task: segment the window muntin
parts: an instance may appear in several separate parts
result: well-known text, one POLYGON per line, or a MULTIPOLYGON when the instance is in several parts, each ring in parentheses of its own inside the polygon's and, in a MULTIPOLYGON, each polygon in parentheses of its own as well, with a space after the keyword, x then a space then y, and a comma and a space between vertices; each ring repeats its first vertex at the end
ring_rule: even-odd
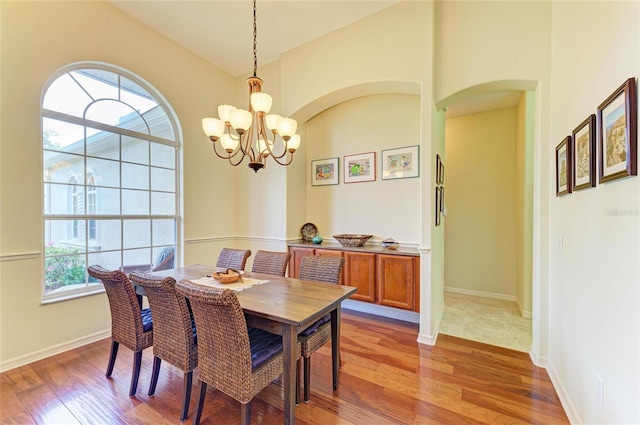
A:
POLYGON ((43 198, 44 250, 44 301, 53 300, 103 289, 85 272, 88 265, 99 264, 108 269, 132 266, 151 267, 154 257, 167 246, 176 247, 178 222, 178 145, 176 125, 168 106, 138 79, 120 70, 103 65, 86 64, 72 66, 58 73, 46 88, 42 104, 43 198))

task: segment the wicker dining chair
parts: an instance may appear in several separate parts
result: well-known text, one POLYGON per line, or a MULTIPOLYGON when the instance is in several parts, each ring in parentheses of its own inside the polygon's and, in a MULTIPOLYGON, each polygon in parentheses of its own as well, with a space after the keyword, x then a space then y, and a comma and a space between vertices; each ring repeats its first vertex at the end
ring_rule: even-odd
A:
MULTIPOLYGON (((303 360, 304 401, 308 402, 310 398, 310 384, 311 354, 312 354, 331 340, 331 315, 328 313, 299 334, 298 339, 301 345, 301 352, 303 360)), ((340 277, 344 263, 344 258, 336 257, 312 256, 306 256, 302 258, 298 278, 302 280, 318 281, 333 284, 340 284, 340 277)))
POLYGON ((281 276, 285 276, 286 272, 291 256, 290 252, 277 252, 258 250, 254 258, 252 268, 252 272, 257 273, 262 273, 281 276))
POLYGON ((143 272, 134 271, 130 275, 131 281, 143 288, 148 300, 154 320, 154 343, 153 348, 154 360, 150 385, 148 395, 152 396, 155 392, 162 360, 166 361, 184 372, 183 387, 183 405, 180 420, 185 420, 188 415, 192 384, 193 371, 198 363, 197 339, 195 325, 193 321, 190 307, 185 297, 175 291, 175 278, 154 276, 143 272))
POLYGON ((88 269, 88 273, 93 277, 101 280, 104 285, 110 305, 112 329, 112 341, 106 376, 111 377, 120 343, 134 352, 134 362, 130 387, 129 396, 134 396, 136 392, 140 371, 143 350, 153 345, 153 324, 150 309, 141 309, 133 287, 129 279, 125 273, 119 270, 109 271, 98 265, 91 265, 88 269))
MULTIPOLYGON (((215 288, 196 284, 186 279, 176 283, 176 290, 190 301, 198 333, 198 370, 199 392, 197 405, 193 418, 193 424, 198 425, 201 417, 208 384, 228 395, 241 403, 241 424, 250 424, 251 400, 283 372, 283 352, 282 337, 254 328, 248 328, 243 311, 236 295, 232 290, 215 288)), ((300 348, 298 343, 298 357, 300 348)))
POLYGON ((244 270, 247 260, 251 254, 251 250, 244 250, 228 248, 223 248, 220 253, 217 259, 216 267, 225 268, 231 268, 237 270, 244 270))

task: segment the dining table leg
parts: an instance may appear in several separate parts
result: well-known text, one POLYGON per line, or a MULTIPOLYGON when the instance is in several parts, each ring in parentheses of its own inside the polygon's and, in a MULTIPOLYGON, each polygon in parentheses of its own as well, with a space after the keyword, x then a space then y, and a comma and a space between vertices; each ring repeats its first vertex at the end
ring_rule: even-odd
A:
POLYGON ((295 326, 284 325, 282 330, 283 346, 283 375, 284 397, 284 423, 287 425, 293 425, 295 422, 295 396, 296 384, 295 384, 297 364, 296 352, 297 342, 297 334, 295 326))
POLYGON ((339 379, 340 355, 340 324, 341 308, 339 304, 331 313, 331 336, 332 358, 333 386, 334 391, 338 389, 339 379))

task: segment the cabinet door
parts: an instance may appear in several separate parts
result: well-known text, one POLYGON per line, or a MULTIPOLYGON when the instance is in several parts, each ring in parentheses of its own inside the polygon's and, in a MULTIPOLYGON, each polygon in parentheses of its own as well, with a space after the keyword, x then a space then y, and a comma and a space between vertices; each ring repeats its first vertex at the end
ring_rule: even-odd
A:
POLYGON ((378 302, 382 305, 410 310, 415 310, 415 297, 416 293, 415 288, 414 257, 378 254, 377 258, 378 290, 378 302))
MULTIPOLYGON (((343 256, 343 252, 338 250, 322 249, 315 249, 315 255, 322 256, 333 257, 337 257, 342 258, 343 256)), ((344 265, 341 273, 340 280, 340 284, 344 286, 344 275, 345 277, 344 265)))
POLYGON ((344 252, 345 266, 343 276, 344 280, 344 284, 350 286, 358 288, 357 292, 350 297, 351 299, 369 302, 376 302, 376 297, 375 284, 376 280, 375 265, 375 254, 367 253, 344 252))
POLYGON ((291 258, 289 266, 289 277, 296 278, 300 275, 299 274, 300 264, 304 256, 313 255, 315 250, 313 248, 295 247, 289 247, 289 251, 291 254, 291 258))

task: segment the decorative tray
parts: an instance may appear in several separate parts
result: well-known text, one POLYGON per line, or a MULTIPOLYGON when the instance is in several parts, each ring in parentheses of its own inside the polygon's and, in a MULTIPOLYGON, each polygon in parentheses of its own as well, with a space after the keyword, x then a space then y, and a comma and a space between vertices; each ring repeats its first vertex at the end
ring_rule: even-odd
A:
POLYGON ((311 223, 307 223, 303 225, 301 229, 302 239, 307 242, 312 242, 313 238, 318 234, 318 230, 315 224, 311 223))

